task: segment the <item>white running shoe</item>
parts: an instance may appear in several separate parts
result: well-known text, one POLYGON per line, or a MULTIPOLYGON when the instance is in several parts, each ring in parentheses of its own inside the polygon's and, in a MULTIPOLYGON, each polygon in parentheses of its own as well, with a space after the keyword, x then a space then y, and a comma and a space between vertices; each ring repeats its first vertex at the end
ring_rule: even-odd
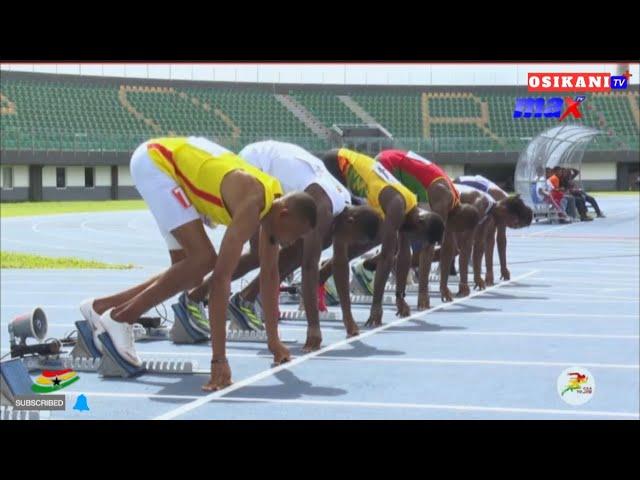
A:
POLYGON ((93 340, 96 347, 103 354, 103 347, 101 343, 98 338, 98 334, 105 332, 100 322, 101 315, 96 312, 93 308, 94 299, 90 298, 82 301, 79 307, 81 313, 84 319, 88 322, 91 327, 93 331, 93 340))
POLYGON ((112 309, 108 309, 100 318, 100 322, 105 331, 111 339, 118 353, 130 363, 136 366, 142 366, 142 360, 139 358, 135 349, 135 339, 133 326, 127 323, 121 322, 117 322, 111 318, 112 309))

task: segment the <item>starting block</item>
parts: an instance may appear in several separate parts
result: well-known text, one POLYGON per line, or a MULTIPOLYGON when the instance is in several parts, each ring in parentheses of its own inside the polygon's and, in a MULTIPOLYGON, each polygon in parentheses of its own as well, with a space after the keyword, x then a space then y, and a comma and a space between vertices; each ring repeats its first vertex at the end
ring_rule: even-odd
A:
POLYGON ((364 288, 362 284, 356 279, 354 275, 351 279, 349 285, 349 289, 352 294, 357 295, 365 295, 369 296, 372 294, 365 288, 364 288))
POLYGON ((78 334, 77 342, 69 357, 61 357, 57 359, 38 357, 27 357, 22 360, 28 369, 32 370, 55 367, 64 368, 69 368, 82 372, 97 372, 106 377, 131 377, 140 375, 144 373, 193 373, 196 367, 193 362, 144 360, 142 367, 133 366, 119 355, 108 334, 102 333, 98 337, 103 346, 105 354, 101 354, 93 340, 93 333, 91 327, 86 320, 76 322, 78 334))
MULTIPOLYGON (((391 282, 388 282, 385 287, 385 293, 395 293, 396 289, 396 284, 391 282)), ((418 289, 418 285, 412 285, 414 284, 410 285, 406 285, 405 289, 405 293, 418 293, 419 287, 418 289)))
POLYGON ((180 304, 176 303, 171 306, 174 312, 174 322, 170 332, 170 337, 173 342, 177 344, 190 344, 201 343, 209 340, 210 336, 204 334, 193 327, 188 320, 188 316, 183 307, 180 304))
MULTIPOLYGON (((361 305, 371 305, 373 296, 369 295, 359 295, 351 294, 351 303, 361 305)), ((385 305, 395 305, 395 299, 390 295, 383 295, 382 304, 385 305)))
MULTIPOLYGON (((193 328, 183 307, 175 303, 172 307, 175 314, 173 326, 170 332, 170 337, 173 342, 179 344, 191 344, 205 342, 211 339, 210 335, 205 335, 193 328)), ((236 328, 233 321, 227 323, 226 341, 231 342, 256 342, 267 343, 266 331, 245 330, 236 328)), ((295 343, 295 340, 287 339, 280 339, 284 343, 295 343)))
POLYGON ((46 418, 49 418, 47 414, 51 413, 47 411, 41 412, 42 411, 22 410, 16 410, 10 406, 0 406, 0 420, 42 420, 46 418))
POLYGON ((300 304, 301 300, 301 296, 298 292, 294 293, 286 291, 287 292, 281 292, 279 298, 279 304, 287 305, 296 304, 300 304))
POLYGON ((146 373, 193 374, 197 368, 197 363, 172 360, 161 360, 145 359, 141 367, 131 365, 118 354, 107 334, 103 333, 99 337, 104 346, 106 353, 99 358, 87 358, 66 356, 57 358, 35 356, 23 358, 21 363, 28 371, 50 369, 72 369, 79 372, 97 372, 106 377, 132 377, 146 373), (108 342, 108 348, 103 342, 108 342))
POLYGON ((24 395, 34 395, 31 387, 33 383, 28 371, 20 359, 16 358, 4 362, 0 362, 0 420, 38 420, 49 418, 50 412, 44 412, 32 410, 15 410, 13 407, 16 397, 24 395))
MULTIPOLYGON (((359 304, 370 305, 372 302, 372 296, 367 293, 362 293, 362 288, 356 280, 352 279, 350 283, 351 295, 351 304, 359 304), (356 292, 353 291, 354 288, 356 292)), ((286 291, 280 293, 280 304, 295 304, 299 305, 302 297, 297 293, 293 293, 286 291)), ((382 305, 395 305, 395 301, 393 297, 389 295, 383 295, 382 305)))
POLYGON ((147 360, 140 366, 133 365, 120 356, 107 333, 102 333, 97 335, 103 346, 104 354, 97 370, 100 375, 104 377, 120 377, 127 378, 136 377, 146 373, 155 373, 194 374, 198 364, 194 362, 171 361, 165 360, 160 361, 147 360))
POLYGON ((133 325, 134 331, 134 335, 135 341, 145 341, 166 340, 170 339, 170 332, 168 328, 164 327, 151 327, 147 328, 137 323, 133 325))
MULTIPOLYGON (((236 330, 228 329, 226 337, 227 341, 232 342, 267 342, 267 337, 265 331, 254 331, 236 330)), ((290 343, 283 340, 281 340, 285 343, 290 343)))
POLYGON ((65 356, 60 356, 56 358, 41 356, 31 356, 22 358, 22 362, 26 369, 30 371, 49 369, 72 369, 81 372, 96 372, 98 369, 102 358, 89 358, 65 356))
MULTIPOLYGON (((280 311, 280 320, 306 320, 307 319, 305 311, 295 310, 289 310, 287 311, 280 311)), ((338 315, 334 312, 319 312, 319 321, 335 321, 339 320, 338 315)))
MULTIPOLYGON (((233 323, 229 323, 227 328, 226 335, 226 340, 229 342, 250 342, 267 343, 268 339, 265 331, 244 330, 235 328, 233 323)), ((291 339, 280 338, 280 342, 287 344, 296 342, 295 340, 291 339)))
POLYGON ((93 338, 93 331, 87 320, 75 321, 76 329, 78 334, 76 343, 70 354, 71 358, 88 358, 86 359, 100 358, 102 355, 95 344, 93 338))
POLYGON ((19 358, 15 358, 7 361, 0 362, 0 403, 3 405, 13 405, 17 396, 26 395, 34 395, 31 389, 32 381, 27 369, 19 358))
MULTIPOLYGON (((418 284, 407 284, 405 292, 408 293, 418 293, 419 289, 418 284)), ((385 292, 391 293, 395 293, 396 283, 394 282, 388 282, 385 287, 385 292)), ((455 284, 459 283, 459 275, 449 275, 447 284, 455 284)), ((429 278, 429 283, 439 283, 439 274, 430 273, 429 278)))

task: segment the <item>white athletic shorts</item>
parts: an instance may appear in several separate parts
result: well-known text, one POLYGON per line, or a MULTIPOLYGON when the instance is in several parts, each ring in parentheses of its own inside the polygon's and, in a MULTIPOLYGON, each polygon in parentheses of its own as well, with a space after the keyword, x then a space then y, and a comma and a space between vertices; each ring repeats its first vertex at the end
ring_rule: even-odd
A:
POLYGON ((180 250, 183 248, 171 232, 182 225, 197 219, 202 219, 200 215, 192 205, 185 193, 175 180, 163 172, 153 161, 147 153, 147 142, 136 149, 131 158, 130 167, 131 174, 136 188, 148 206, 155 219, 160 231, 166 242, 169 250, 180 250))

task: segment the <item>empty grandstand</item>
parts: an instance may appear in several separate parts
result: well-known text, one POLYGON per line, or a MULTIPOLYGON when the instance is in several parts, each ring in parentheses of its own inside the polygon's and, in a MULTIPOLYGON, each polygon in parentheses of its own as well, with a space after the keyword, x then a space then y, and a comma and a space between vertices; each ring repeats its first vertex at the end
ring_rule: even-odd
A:
MULTIPOLYGON (((154 136, 177 135, 204 135, 236 151, 252 141, 271 138, 294 142, 316 153, 330 148, 329 132, 333 125, 361 125, 378 124, 391 134, 395 146, 414 150, 443 164, 451 175, 493 171, 493 177, 507 179, 512 176, 518 154, 534 136, 558 122, 556 118, 513 119, 514 99, 528 95, 525 87, 324 86, 276 84, 258 84, 95 77, 14 72, 2 71, 0 84, 1 104, 2 200, 95 198, 100 199, 137 197, 128 172, 129 154, 139 143, 154 136)), ((636 88, 628 91, 590 95, 582 108, 583 118, 575 121, 602 131, 585 156, 583 180, 595 189, 628 189, 637 175, 640 121, 640 97, 636 88)))

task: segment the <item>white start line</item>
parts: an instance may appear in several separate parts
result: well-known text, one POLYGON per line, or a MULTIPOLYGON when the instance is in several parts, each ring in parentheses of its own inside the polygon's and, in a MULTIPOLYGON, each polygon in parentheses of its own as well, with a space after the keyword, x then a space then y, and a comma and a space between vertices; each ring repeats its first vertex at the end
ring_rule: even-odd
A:
POLYGON ((216 399, 222 397, 242 388, 272 376, 281 371, 290 369, 302 363, 336 349, 364 339, 373 335, 416 318, 425 316, 453 305, 465 302, 475 297, 509 284, 531 276, 540 271, 534 270, 481 291, 475 292, 464 298, 456 299, 451 302, 440 304, 426 311, 421 311, 407 317, 402 318, 367 331, 355 337, 348 338, 325 347, 259 373, 231 385, 221 390, 216 391, 158 416, 153 420, 170 420, 176 418, 216 399))

